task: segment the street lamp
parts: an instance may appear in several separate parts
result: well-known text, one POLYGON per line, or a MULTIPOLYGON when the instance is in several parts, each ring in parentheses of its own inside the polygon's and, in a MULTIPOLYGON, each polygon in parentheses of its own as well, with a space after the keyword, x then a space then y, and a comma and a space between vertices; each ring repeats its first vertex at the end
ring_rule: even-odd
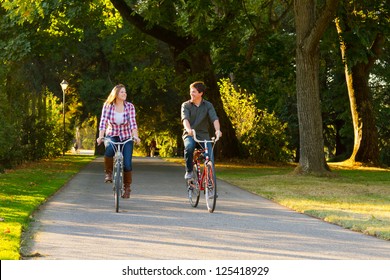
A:
POLYGON ((65 155, 65 147, 66 143, 65 138, 65 92, 68 86, 68 82, 64 80, 60 83, 62 89, 63 95, 63 155, 65 155))

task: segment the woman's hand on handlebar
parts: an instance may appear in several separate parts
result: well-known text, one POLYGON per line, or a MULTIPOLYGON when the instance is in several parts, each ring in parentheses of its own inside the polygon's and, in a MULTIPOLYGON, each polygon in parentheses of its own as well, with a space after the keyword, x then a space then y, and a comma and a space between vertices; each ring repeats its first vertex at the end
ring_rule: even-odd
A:
POLYGON ((98 145, 100 145, 102 142, 103 144, 104 138, 105 137, 98 137, 97 140, 96 139, 98 145))
POLYGON ((141 141, 140 138, 139 138, 135 136, 133 138, 134 143, 138 145, 138 143, 139 145, 141 141))

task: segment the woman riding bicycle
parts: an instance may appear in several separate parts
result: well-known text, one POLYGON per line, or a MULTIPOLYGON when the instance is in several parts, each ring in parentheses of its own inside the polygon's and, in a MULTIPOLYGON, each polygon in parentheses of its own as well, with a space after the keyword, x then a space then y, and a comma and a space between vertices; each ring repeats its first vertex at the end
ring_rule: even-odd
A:
MULTIPOLYGON (((210 140, 209 129, 209 120, 214 126, 216 137, 221 137, 220 125, 218 117, 212 103, 203 99, 203 95, 206 88, 203 82, 199 81, 190 84, 190 93, 191 99, 183 103, 181 107, 181 118, 184 128, 183 134, 184 146, 184 155, 186 166, 185 180, 191 179, 193 175, 192 173, 193 169, 193 153, 196 147, 196 143, 193 138, 192 128, 196 131, 197 137, 202 140, 210 140)), ((213 163, 214 161, 214 155, 211 151, 209 157, 213 163)), ((212 151, 212 143, 208 143, 208 150, 212 151)))
MULTIPOLYGON (((135 108, 133 104, 126 101, 127 95, 126 90, 124 85, 118 83, 112 90, 103 106, 99 127, 99 137, 96 139, 99 146, 103 141, 105 136, 116 142, 122 142, 132 137, 137 144, 141 143, 138 137, 138 130, 136 120, 135 108)), ((132 179, 132 163, 133 141, 129 141, 123 148, 124 164, 123 182, 124 190, 123 198, 129 198, 130 196, 132 179)), ((105 172, 105 182, 112 182, 113 162, 114 151, 112 145, 107 145, 105 152, 104 160, 105 172)))

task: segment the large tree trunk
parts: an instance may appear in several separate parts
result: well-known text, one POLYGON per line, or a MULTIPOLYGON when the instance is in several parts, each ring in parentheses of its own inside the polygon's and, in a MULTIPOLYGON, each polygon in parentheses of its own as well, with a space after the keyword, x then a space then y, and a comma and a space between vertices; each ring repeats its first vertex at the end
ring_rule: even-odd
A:
POLYGON ((319 89, 319 41, 330 22, 336 9, 338 1, 336 0, 327 1, 318 19, 316 17, 316 1, 312 0, 295 0, 294 3, 297 43, 296 58, 296 72, 297 104, 299 125, 300 143, 300 155, 299 164, 296 171, 306 174, 323 174, 327 173, 329 169, 325 161, 323 131, 319 89))
MULTIPOLYGON (((348 64, 351 59, 347 57, 348 49, 353 47, 342 39, 343 32, 339 20, 337 20, 335 25, 340 36, 340 47, 342 58, 344 64, 346 81, 350 103, 354 132, 354 145, 352 153, 348 161, 352 164, 359 162, 364 164, 375 165, 379 165, 379 155, 378 136, 372 103, 372 98, 369 87, 369 73, 376 58, 372 57, 366 63, 360 62, 350 68, 348 64)), ((380 49, 379 45, 383 42, 380 34, 379 33, 372 47, 380 49)), ((374 54, 376 52, 374 48, 373 50, 374 54)))
POLYGON ((352 154, 349 159, 352 163, 359 162, 366 164, 379 165, 379 157, 378 134, 376 126, 368 83, 368 74, 365 70, 365 65, 359 64, 352 68, 351 74, 346 70, 347 83, 354 131, 354 146, 352 154))
POLYGON ((299 170, 305 173, 325 173, 328 169, 325 161, 322 119, 320 103, 318 77, 319 73, 318 69, 319 65, 319 54, 317 50, 312 53, 306 53, 303 49, 298 49, 296 57, 297 71, 296 75, 297 95, 297 104, 299 124, 300 144, 300 151, 299 170))

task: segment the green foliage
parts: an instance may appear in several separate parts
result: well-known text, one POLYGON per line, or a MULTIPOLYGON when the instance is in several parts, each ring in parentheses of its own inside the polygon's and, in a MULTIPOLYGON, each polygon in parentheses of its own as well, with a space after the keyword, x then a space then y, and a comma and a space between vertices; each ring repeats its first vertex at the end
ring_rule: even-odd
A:
MULTIPOLYGON (((143 34, 123 18, 109 0, 74 1, 40 0, 36 1, 18 0, 11 1, 1 0, 0 16, 0 50, 0 57, 3 64, 1 102, 5 102, 1 109, 3 123, 0 134, 9 138, 1 138, 0 157, 22 158, 24 153, 16 146, 39 137, 33 133, 22 137, 19 132, 30 126, 52 138, 61 139, 61 125, 46 124, 36 115, 27 121, 21 115, 32 116, 29 111, 35 105, 27 103, 46 88, 61 100, 60 80, 65 79, 72 85, 74 100, 67 97, 66 108, 67 140, 72 140, 74 127, 91 117, 99 118, 103 101, 116 83, 124 83, 128 90, 128 99, 135 104, 142 139, 147 143, 155 137, 162 146, 161 154, 176 154, 181 141, 181 125, 177 110, 181 103, 188 98, 188 84, 194 80, 186 64, 184 75, 179 77, 179 65, 172 57, 191 63, 191 57, 195 52, 211 50, 212 66, 219 77, 229 77, 256 97, 256 105, 266 115, 270 112, 283 123, 289 123, 284 132, 288 135, 289 149, 297 150, 299 146, 298 125, 295 92, 295 64, 294 57, 295 39, 291 1, 268 1, 264 0, 224 1, 197 0, 191 1, 125 1, 133 10, 148 21, 148 28, 162 27, 191 42, 191 46, 177 56, 172 52, 172 48, 148 35, 143 34)), ((321 46, 321 95, 326 149, 334 151, 336 143, 342 143, 341 153, 347 154, 354 140, 337 38, 333 27, 323 39, 321 46)), ((366 2, 360 1, 343 1, 341 6, 348 15, 352 28, 349 34, 363 49, 356 54, 356 62, 365 60, 370 54, 368 50, 371 39, 379 29, 387 36, 389 28, 387 1, 379 0, 366 2), (349 9, 351 3, 357 4, 354 14, 349 9), (362 23, 369 24, 367 29, 362 23)), ((389 138, 388 115, 382 101, 388 93, 388 43, 387 39, 382 61, 376 66, 375 76, 381 81, 381 89, 375 85, 374 107, 377 114, 381 148, 384 152, 389 138)), ((243 137, 243 130, 254 129, 255 123, 243 122, 235 125, 238 137, 243 137)), ((82 140, 88 148, 96 143, 94 138, 82 140)), ((40 157, 45 153, 36 151, 40 157)))
POLYGON ((252 130, 245 133, 242 138, 242 142, 248 150, 251 157, 258 161, 279 161, 283 162, 292 160, 293 154, 288 145, 288 138, 286 134, 287 123, 281 123, 280 120, 273 114, 269 114, 265 109, 262 113, 262 117, 258 120, 252 130))
POLYGON ((287 125, 280 122, 273 112, 271 115, 267 110, 260 111, 256 106, 257 101, 254 95, 248 93, 238 87, 237 88, 227 79, 223 79, 219 82, 220 92, 224 107, 235 129, 237 136, 250 157, 257 162, 274 161, 288 161, 292 159, 292 152, 288 146, 288 138, 286 134, 287 125))
POLYGON ((228 114, 231 120, 237 136, 239 139, 245 134, 249 131, 251 131, 256 124, 259 120, 258 109, 257 111, 256 104, 257 100, 253 94, 249 94, 247 91, 240 88, 236 89, 234 85, 227 79, 221 79, 219 83, 220 91, 225 110, 228 114))

